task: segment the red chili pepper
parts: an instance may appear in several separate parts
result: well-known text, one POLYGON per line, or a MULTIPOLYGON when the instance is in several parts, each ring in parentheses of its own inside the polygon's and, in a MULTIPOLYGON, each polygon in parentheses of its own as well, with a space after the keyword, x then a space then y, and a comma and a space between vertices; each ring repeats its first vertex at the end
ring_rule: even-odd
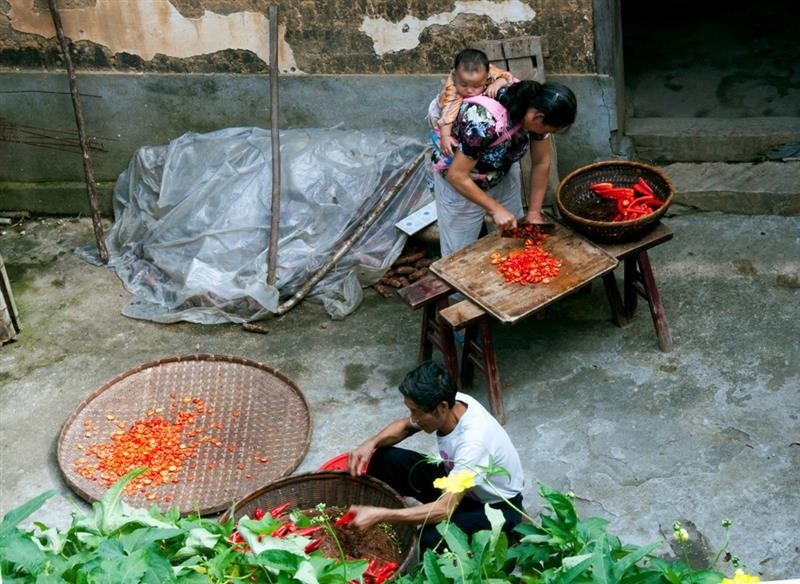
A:
POLYGON ((274 530, 270 535, 277 538, 283 538, 290 533, 292 533, 296 529, 295 525, 291 521, 287 521, 274 530))
POLYGON ((636 184, 648 194, 652 196, 656 195, 655 194, 651 186, 641 177, 637 180, 636 184))
POLYGON ((369 563, 367 568, 364 573, 364 576, 373 577, 374 577, 375 573, 375 571, 378 565, 378 561, 375 559, 369 561, 369 563))
POLYGON ((256 520, 260 520, 264 518, 265 514, 264 508, 258 507, 254 510, 253 514, 253 518, 256 520))
POLYGON ((343 515, 335 521, 334 525, 338 527, 344 526, 350 523, 356 516, 356 512, 349 511, 343 515))
POLYGON ((319 548, 325 536, 324 535, 312 540, 310 543, 305 546, 304 551, 305 553, 309 553, 319 548))
POLYGON ((653 196, 648 196, 635 199, 637 200, 635 202, 650 205, 648 206, 657 208, 663 205, 663 201, 660 200, 653 196))
POLYGON ((291 503, 284 503, 273 508, 269 511, 270 515, 274 518, 276 518, 283 514, 291 505, 291 503))
POLYGON ((322 526, 312 526, 304 528, 297 529, 295 534, 301 536, 310 536, 316 533, 322 529, 322 526))
POLYGON ((600 182, 589 185, 589 188, 594 191, 600 191, 607 190, 613 188, 613 184, 610 182, 600 182))

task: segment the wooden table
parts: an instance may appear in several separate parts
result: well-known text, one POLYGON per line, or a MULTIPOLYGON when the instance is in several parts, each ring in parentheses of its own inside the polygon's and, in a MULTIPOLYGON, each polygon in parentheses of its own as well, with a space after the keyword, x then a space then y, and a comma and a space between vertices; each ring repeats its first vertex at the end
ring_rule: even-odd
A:
POLYGON ((559 273, 551 282, 525 286, 515 283, 507 284, 490 260, 492 254, 498 253, 503 256, 514 250, 523 250, 524 239, 503 237, 498 230, 457 251, 433 263, 429 269, 473 302, 505 324, 513 324, 576 290, 595 278, 614 269, 619 261, 600 248, 563 225, 556 223, 554 232, 540 244, 544 250, 562 261, 559 273))
POLYGON ((563 260, 570 271, 568 283, 547 292, 542 285, 509 288, 504 296, 486 282, 494 271, 493 280, 499 277, 486 259, 499 245, 501 249, 520 241, 500 238, 496 233, 486 237, 471 246, 476 263, 488 264, 486 271, 480 266, 471 268, 480 272, 477 276, 467 276, 469 268, 464 258, 469 252, 462 251, 437 262, 437 275, 424 278, 399 292, 404 301, 413 309, 424 307, 419 353, 419 361, 430 359, 434 348, 439 349, 444 356, 445 364, 460 388, 471 382, 475 366, 482 371, 487 381, 490 409, 498 420, 504 422, 504 409, 495 352, 488 313, 502 322, 515 322, 538 311, 558 299, 578 289, 597 277, 602 277, 614 322, 623 327, 635 313, 637 296, 642 296, 648 303, 661 350, 672 350, 672 341, 647 252, 651 248, 672 239, 672 230, 660 223, 640 240, 621 244, 589 244, 588 257, 596 257, 602 265, 593 269, 581 267, 583 263, 570 260, 563 254, 570 251, 574 238, 583 239, 570 231, 566 248, 563 240, 559 242, 560 225, 549 241, 553 247, 549 250, 563 260), (466 329, 460 368, 452 333, 458 329, 466 329), (450 305, 448 298, 455 291, 479 296, 477 303, 469 299, 450 305), (622 296, 619 291, 613 269, 620 261, 624 263, 622 296), (607 256, 614 261, 609 269, 607 256), (592 247, 603 253, 596 256, 592 247), (445 281, 438 273, 448 277, 450 281, 445 281), (480 290, 489 290, 483 297, 480 290), (510 300, 505 295, 517 297, 510 300), (579 271, 584 277, 575 276, 579 271))

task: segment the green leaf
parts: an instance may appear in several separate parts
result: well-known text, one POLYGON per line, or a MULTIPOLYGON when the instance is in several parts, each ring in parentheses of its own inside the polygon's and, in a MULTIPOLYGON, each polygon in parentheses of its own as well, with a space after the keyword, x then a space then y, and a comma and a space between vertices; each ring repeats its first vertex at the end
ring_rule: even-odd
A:
POLYGON ((163 528, 153 528, 143 527, 126 534, 121 535, 119 539, 126 553, 131 554, 138 549, 150 547, 154 543, 171 539, 176 538, 183 535, 183 531, 176 528, 167 529, 163 528))
POLYGON ((640 548, 625 556, 616 562, 613 569, 614 577, 619 580, 620 580, 629 568, 646 557, 654 550, 660 547, 664 543, 659 541, 640 548))
POLYGON ((104 493, 99 503, 100 516, 99 527, 102 532, 107 533, 114 530, 111 526, 119 523, 120 505, 121 501, 120 497, 125 487, 134 479, 146 471, 145 466, 131 471, 119 480, 104 493))
POLYGON ((609 550, 606 541, 605 536, 601 536, 597 541, 592 556, 592 581, 596 584, 611 584, 615 582, 613 571, 613 560, 610 556, 609 550))
POLYGON ((719 584, 726 576, 720 572, 712 570, 704 570, 702 571, 696 571, 692 573, 691 582, 694 584, 719 584))
POLYGON ((0 558, 2 558, 4 563, 9 563, 19 568, 23 569, 28 573, 33 575, 39 572, 41 566, 45 563, 47 556, 29 536, 20 531, 16 530, 6 535, 0 542, 0 558))
POLYGON ((297 570, 293 575, 294 579, 298 580, 304 584, 319 584, 316 575, 316 573, 311 563, 307 561, 302 561, 297 570))
POLYGON ((447 584, 447 580, 439 565, 437 555, 431 550, 426 550, 423 557, 423 570, 427 578, 426 582, 433 584, 447 584))
MULTIPOLYGON (((559 584, 569 584, 575 580, 585 572, 590 566, 593 560, 593 556, 589 555, 585 556, 583 560, 576 563, 570 567, 565 571, 561 571, 557 580, 559 584)), ((565 558, 564 565, 566 567, 567 563, 565 558)))
POLYGON ((570 529, 576 525, 578 520, 574 506, 571 499, 564 494, 545 485, 540 485, 539 493, 548 503, 550 507, 556 514, 559 521, 563 523, 566 529, 570 529))
POLYGON ((7 535, 13 531, 19 523, 28 517, 40 508, 46 500, 54 496, 58 492, 55 490, 50 490, 35 497, 24 503, 20 506, 6 513, 0 525, 0 541, 7 535))

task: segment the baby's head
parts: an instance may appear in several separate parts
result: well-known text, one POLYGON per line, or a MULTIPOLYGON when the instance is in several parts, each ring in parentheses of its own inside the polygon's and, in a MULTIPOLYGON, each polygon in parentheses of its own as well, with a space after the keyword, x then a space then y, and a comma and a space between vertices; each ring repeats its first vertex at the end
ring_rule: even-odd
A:
POLYGON ((487 55, 482 51, 475 49, 465 49, 458 53, 455 58, 453 69, 453 79, 456 91, 458 95, 464 98, 477 96, 482 94, 486 87, 486 83, 489 73, 489 61, 487 55))

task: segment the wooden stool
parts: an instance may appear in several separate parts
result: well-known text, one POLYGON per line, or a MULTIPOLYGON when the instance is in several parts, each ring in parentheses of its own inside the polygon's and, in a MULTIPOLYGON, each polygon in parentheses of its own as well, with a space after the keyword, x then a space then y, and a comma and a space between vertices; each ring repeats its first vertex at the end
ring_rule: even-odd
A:
POLYGON ((439 316, 440 311, 449 306, 448 298, 455 290, 444 281, 431 274, 424 277, 410 285, 398 290, 398 294, 412 310, 423 308, 423 314, 418 353, 418 363, 431 360, 434 347, 442 353, 445 366, 460 390, 460 379, 457 353, 452 329, 443 324, 439 316))
POLYGON ((504 406, 491 328, 491 321, 486 312, 479 306, 468 300, 464 300, 440 310, 440 317, 447 324, 451 331, 464 329, 465 338, 461 358, 461 364, 459 380, 462 387, 472 382, 475 366, 483 373, 486 379, 490 410, 494 416, 502 425, 505 421, 504 406))

